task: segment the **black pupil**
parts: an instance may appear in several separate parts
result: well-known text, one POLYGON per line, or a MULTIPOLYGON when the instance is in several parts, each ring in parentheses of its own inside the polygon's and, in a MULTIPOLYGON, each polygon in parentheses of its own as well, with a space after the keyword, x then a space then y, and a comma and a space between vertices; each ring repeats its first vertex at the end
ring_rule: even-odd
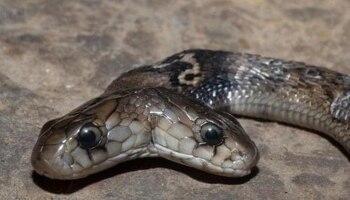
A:
POLYGON ((89 149, 93 148, 98 145, 100 140, 100 136, 99 129, 93 125, 92 124, 88 124, 81 128, 78 135, 78 140, 81 147, 85 149, 89 149))
POLYGON ((222 130, 215 125, 213 124, 208 124, 204 126, 203 125, 202 132, 202 137, 205 142, 210 145, 218 145, 222 143, 223 141, 223 135, 222 130))

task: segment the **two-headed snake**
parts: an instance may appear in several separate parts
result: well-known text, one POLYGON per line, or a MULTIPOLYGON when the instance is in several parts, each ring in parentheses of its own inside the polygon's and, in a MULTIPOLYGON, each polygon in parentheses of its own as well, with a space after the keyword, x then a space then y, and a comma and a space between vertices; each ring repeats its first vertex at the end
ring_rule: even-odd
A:
POLYGON ((221 51, 201 50, 187 50, 169 57, 158 63, 137 68, 123 74, 114 81, 110 85, 102 95, 91 100, 62 117, 47 122, 43 127, 32 154, 32 163, 36 172, 54 179, 75 179, 85 177, 116 165, 122 162, 141 157, 158 156, 217 175, 232 177, 237 177, 249 174, 252 167, 256 165, 259 158, 258 150, 238 122, 231 114, 235 114, 287 123, 315 130, 330 136, 350 152, 350 132, 349 128, 350 110, 350 76, 335 72, 328 69, 291 61, 263 57, 255 55, 221 51))

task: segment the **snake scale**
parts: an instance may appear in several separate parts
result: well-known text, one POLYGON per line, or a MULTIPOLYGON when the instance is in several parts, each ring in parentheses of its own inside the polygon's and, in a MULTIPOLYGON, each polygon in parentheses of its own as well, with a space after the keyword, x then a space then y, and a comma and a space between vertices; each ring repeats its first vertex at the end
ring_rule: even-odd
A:
POLYGON ((292 61, 288 61, 249 54, 231 52, 194 49, 178 53, 152 65, 143 66, 124 73, 110 84, 103 94, 91 100, 62 117, 47 122, 42 129, 32 154, 32 165, 37 173, 55 179, 77 179, 99 172, 125 161, 142 157, 159 156, 213 174, 230 177, 246 176, 259 160, 258 149, 232 114, 277 121, 322 132, 337 141, 346 151, 350 152, 350 133, 349 129, 350 107, 350 76, 323 68, 292 61))

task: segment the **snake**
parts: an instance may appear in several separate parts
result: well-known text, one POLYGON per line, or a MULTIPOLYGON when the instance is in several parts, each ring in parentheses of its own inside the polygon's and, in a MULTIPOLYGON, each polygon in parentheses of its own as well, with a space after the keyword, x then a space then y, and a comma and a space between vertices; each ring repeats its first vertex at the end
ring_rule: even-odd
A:
POLYGON ((38 174, 54 179, 79 179, 105 170, 125 161, 145 157, 161 157, 214 175, 230 177, 240 177, 248 175, 257 164, 260 156, 257 146, 250 138, 235 116, 242 116, 285 123, 323 133, 334 140, 349 153, 350 149, 350 133, 349 129, 350 109, 350 76, 325 68, 299 62, 267 57, 246 53, 200 49, 189 49, 175 54, 153 64, 134 68, 124 73, 114 80, 101 95, 87 102, 63 116, 49 121, 43 126, 32 152, 31 161, 33 168, 38 174))

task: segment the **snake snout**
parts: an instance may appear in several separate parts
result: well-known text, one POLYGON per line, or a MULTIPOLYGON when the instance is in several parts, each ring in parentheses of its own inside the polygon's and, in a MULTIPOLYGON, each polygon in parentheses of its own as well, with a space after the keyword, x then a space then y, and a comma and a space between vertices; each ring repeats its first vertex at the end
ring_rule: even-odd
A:
POLYGON ((249 170, 254 167, 255 167, 259 159, 259 152, 256 146, 253 142, 249 142, 247 143, 241 143, 239 146, 239 154, 238 152, 239 157, 240 158, 236 160, 242 160, 244 164, 243 169, 249 170))
POLYGON ((38 174, 43 175, 47 177, 55 179, 59 176, 64 176, 64 171, 62 166, 60 169, 60 163, 59 163, 55 154, 59 154, 61 152, 60 150, 62 145, 61 144, 53 145, 43 145, 39 144, 34 147, 31 158, 31 163, 33 167, 38 174), (53 154, 51 153, 56 152, 53 154))

